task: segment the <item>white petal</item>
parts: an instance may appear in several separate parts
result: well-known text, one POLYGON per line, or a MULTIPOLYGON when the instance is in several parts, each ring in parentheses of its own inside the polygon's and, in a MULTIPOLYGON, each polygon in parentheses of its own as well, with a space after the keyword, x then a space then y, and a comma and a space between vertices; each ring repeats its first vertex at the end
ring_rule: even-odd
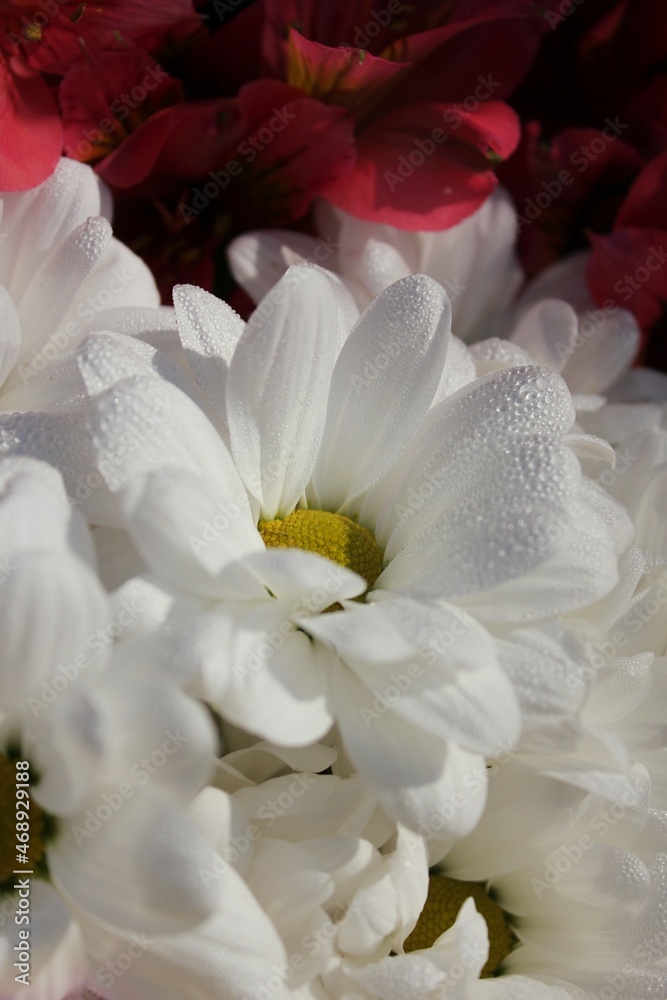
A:
POLYGON ((335 510, 366 490, 391 469, 408 445, 431 404, 442 373, 450 335, 451 307, 443 289, 424 275, 415 275, 396 283, 382 293, 366 310, 343 347, 333 374, 325 428, 317 464, 313 476, 313 490, 323 509, 335 510))
POLYGON ((140 957, 114 982, 114 996, 121 1000, 211 1000, 266 1000, 269 988, 272 1000, 288 1000, 289 995, 279 975, 289 959, 274 925, 238 873, 218 856, 217 867, 209 869, 214 874, 223 870, 216 885, 216 907, 211 917, 191 931, 186 931, 174 936, 152 936, 141 934, 130 940, 126 938, 109 938, 108 932, 102 936, 99 950, 87 942, 99 967, 104 970, 122 955, 136 956, 138 943, 140 957), (132 939, 136 943, 128 951, 132 939))
POLYGON ((500 756, 500 761, 485 769, 488 773, 488 803, 480 822, 467 836, 458 840, 443 859, 442 868, 448 876, 469 881, 485 881, 491 876, 509 872, 534 859, 539 859, 563 843, 581 802, 581 794, 578 790, 534 772, 513 759, 510 752, 500 756))
POLYGON ((369 691, 350 671, 339 669, 332 672, 332 696, 334 712, 346 751, 361 775, 367 780, 385 809, 407 827, 423 834, 434 829, 459 836, 468 832, 479 820, 485 801, 485 779, 484 758, 462 750, 453 742, 438 738, 404 721, 387 705, 377 701, 364 713, 369 691), (482 774, 474 790, 470 792, 465 780, 478 771, 482 774))
POLYGON ((367 786, 358 776, 343 778, 327 774, 291 774, 267 780, 255 788, 241 788, 233 797, 267 836, 300 842, 314 838, 358 836, 362 835, 376 807, 376 803, 367 786), (275 808, 277 798, 283 792, 288 793, 282 796, 285 807, 275 808))
POLYGON ((236 349, 230 366, 227 394, 227 410, 232 450, 238 468, 248 488, 260 502, 265 518, 291 513, 303 493, 315 463, 325 417, 327 396, 336 353, 338 333, 338 298, 331 279, 322 269, 296 265, 262 302, 250 319, 236 349))
POLYGON ((484 919, 476 910, 473 900, 469 898, 462 906, 455 923, 431 948, 404 955, 390 956, 359 969, 348 963, 349 974, 380 1000, 405 1000, 409 997, 466 997, 474 986, 488 955, 488 933, 484 919), (452 993, 450 987, 455 984, 456 993, 452 993))
POLYGON ((263 596, 264 592, 249 569, 243 566, 244 555, 264 548, 252 521, 245 491, 232 475, 226 489, 216 489, 201 477, 181 469, 162 469, 147 476, 129 490, 125 503, 128 528, 139 551, 158 579, 166 582, 172 589, 211 598, 253 596, 263 596), (219 579, 227 568, 233 569, 233 578, 223 585, 219 579))
POLYGON ((141 258, 113 236, 90 274, 74 295, 68 313, 73 316, 88 318, 93 310, 101 317, 111 308, 118 309, 137 307, 159 307, 160 297, 155 280, 149 268, 141 258))
POLYGON ((102 254, 111 237, 111 227, 105 219, 98 217, 89 219, 68 235, 61 246, 57 247, 44 267, 36 272, 26 291, 21 309, 21 316, 24 338, 22 357, 27 359, 34 349, 40 349, 58 326, 72 302, 76 293, 102 254))
POLYGON ((528 283, 517 304, 521 314, 537 302, 544 299, 560 299, 569 303, 578 314, 593 304, 587 285, 585 273, 590 251, 581 251, 569 255, 543 271, 528 283))
POLYGON ((30 456, 56 467, 62 474, 68 494, 91 523, 121 525, 121 514, 119 506, 102 477, 96 470, 95 456, 86 432, 85 422, 82 417, 48 413, 13 413, 5 415, 0 414, 0 454, 8 456, 30 456))
POLYGON ((181 351, 175 311, 172 307, 162 306, 156 307, 140 306, 110 307, 95 314, 84 326, 84 333, 112 331, 142 340, 176 360, 181 351))
POLYGON ((248 562, 271 593, 284 602, 286 615, 288 608, 290 614, 301 617, 301 623, 305 628, 311 616, 324 610, 336 602, 355 598, 367 589, 366 581, 359 575, 317 554, 305 551, 274 548, 250 558, 248 562))
POLYGON ((419 248, 418 236, 414 233, 397 230, 393 227, 369 223, 344 213, 339 238, 339 257, 343 273, 362 283, 368 291, 370 298, 374 298, 390 285, 418 270, 419 248))
MULTIPOLYGON (((575 419, 571 399, 563 380, 542 368, 515 368, 491 374, 468 385, 432 409, 412 449, 401 464, 400 475, 380 514, 376 528, 376 537, 387 545, 386 555, 390 560, 410 538, 421 533, 445 512, 447 520, 463 521, 455 530, 459 532, 467 521, 472 522, 471 501, 476 500, 480 509, 474 513, 486 518, 494 507, 501 504, 498 477, 509 480, 506 489, 525 499, 535 500, 535 481, 547 477, 547 470, 531 464, 524 452, 529 446, 533 458, 543 452, 543 462, 554 462, 560 458, 559 440, 575 419), (517 464, 517 471, 512 475, 510 463, 517 464)), ((556 496, 564 490, 555 483, 551 487, 556 496)), ((482 530, 471 523, 466 530, 473 532, 482 530)))
POLYGON ((302 261, 317 261, 313 255, 319 244, 315 238, 299 233, 283 230, 271 230, 263 232, 248 232, 232 241, 227 250, 230 268, 235 279, 255 302, 259 302, 282 277, 290 265, 302 261))
POLYGON ((599 323, 596 318, 580 317, 579 339, 583 341, 568 361, 564 374, 573 392, 588 393, 604 392, 630 367, 640 347, 641 333, 636 320, 628 310, 620 309, 611 315, 603 313, 604 319, 599 323))
POLYGON ((179 336, 188 363, 204 392, 220 416, 225 419, 225 390, 229 364, 245 326, 240 317, 224 302, 200 288, 190 285, 176 285, 173 291, 174 304, 178 321, 179 336))
POLYGON ((533 365, 533 359, 530 354, 510 341, 498 338, 489 338, 469 346, 469 352, 475 363, 478 378, 509 367, 523 367, 533 365))
POLYGON ((8 283, 20 312, 22 311, 22 297, 35 272, 42 266, 50 251, 61 244, 71 232, 89 217, 101 215, 99 180, 90 168, 72 159, 61 158, 54 172, 44 183, 29 191, 4 193, 2 197, 2 212, 3 232, 11 234, 11 238, 0 242, 0 272, 8 283))
POLYGON ((45 463, 21 456, 11 456, 4 459, 0 464, 0 532, 5 550, 16 553, 22 550, 48 549, 58 551, 65 542, 72 526, 70 521, 74 516, 66 495, 61 477, 57 471, 45 463))
POLYGON ((227 753, 224 760, 247 778, 249 783, 258 784, 274 776, 286 765, 293 770, 319 772, 331 767, 336 758, 336 751, 322 744, 314 744, 307 748, 285 748, 261 740, 252 746, 227 753))
POLYGON ((55 885, 75 904, 113 926, 127 931, 167 933, 182 930, 203 920, 211 913, 213 902, 211 890, 207 890, 198 873, 200 868, 212 868, 212 851, 190 822, 185 820, 180 811, 152 792, 146 784, 137 796, 123 800, 116 812, 96 796, 84 803, 80 812, 72 815, 48 850, 49 869, 55 885))
POLYGON ((433 405, 473 381, 477 376, 475 362, 470 350, 459 338, 452 336, 449 343, 446 359, 441 378, 433 401, 433 405))
POLYGON ((91 396, 96 396, 126 378, 157 375, 177 386, 188 395, 192 396, 192 380, 188 379, 184 371, 165 354, 139 339, 117 332, 98 332, 89 335, 77 352, 77 363, 87 390, 91 396))
POLYGON ((532 306, 523 316, 511 337, 512 342, 527 352, 535 363, 561 372, 574 349, 570 345, 575 344, 578 333, 578 318, 572 307, 565 302, 557 299, 543 299, 532 306))
POLYGON ((356 711, 370 722, 374 714, 374 699, 383 700, 405 722, 434 736, 454 741, 467 751, 492 755, 500 742, 511 743, 519 736, 519 715, 511 686, 498 665, 491 637, 472 619, 443 606, 428 606, 405 600, 385 600, 378 604, 322 616, 306 624, 308 630, 331 644, 365 688, 365 696, 356 711))
POLYGON ((0 948, 0 993, 4 998, 16 997, 19 987, 30 1000, 53 1000, 68 996, 70 992, 82 988, 87 976, 86 957, 79 926, 65 903, 51 885, 40 879, 30 879, 30 916, 29 931, 30 961, 29 984, 17 983, 18 969, 13 965, 17 958, 17 952, 25 947, 25 938, 19 934, 29 928, 15 923, 17 897, 13 895, 1 896, 4 928, 0 948))
POLYGON ((328 708, 328 670, 325 651, 320 650, 286 618, 279 602, 268 599, 247 609, 240 605, 225 604, 219 612, 209 614, 184 639, 180 649, 181 654, 201 666, 204 696, 221 707, 222 713, 229 721, 279 745, 296 747, 310 744, 326 734, 333 723, 328 708))
POLYGON ((156 376, 127 379, 97 396, 93 401, 88 422, 91 441, 96 454, 98 467, 112 491, 116 492, 138 477, 166 466, 180 468, 202 476, 217 488, 227 492, 230 476, 239 481, 228 452, 216 431, 199 408, 179 389, 156 376))
POLYGON ((0 387, 12 369, 18 357, 21 345, 21 328, 15 305, 8 291, 0 285, 0 387))
POLYGON ((519 700, 523 724, 528 729, 569 717, 580 708, 588 687, 586 669, 582 662, 582 650, 571 635, 559 624, 555 623, 540 629, 524 628, 506 633, 496 639, 498 656, 519 700))
POLYGON ((428 274, 443 285, 452 300, 453 315, 452 326, 454 334, 469 343, 493 334, 524 278, 516 257, 516 217, 512 200, 499 186, 477 211, 457 225, 443 231, 421 233, 422 253, 418 269, 428 274))
POLYGON ((31 710, 33 716, 47 710, 47 704, 57 696, 50 685, 57 678, 55 691, 66 689, 81 672, 97 661, 98 652, 95 645, 96 629, 108 625, 110 612, 106 596, 91 568, 65 550, 55 551, 23 553, 1 583, 0 623, 3 639, 0 657, 4 704, 21 706, 24 711, 31 710))

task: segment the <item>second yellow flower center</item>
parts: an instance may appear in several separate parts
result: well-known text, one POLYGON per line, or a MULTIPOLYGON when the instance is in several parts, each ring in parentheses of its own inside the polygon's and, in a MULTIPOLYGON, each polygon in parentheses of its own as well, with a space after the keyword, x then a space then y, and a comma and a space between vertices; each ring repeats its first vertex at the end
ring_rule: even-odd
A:
POLYGON ((467 898, 472 897, 478 911, 486 921, 489 938, 489 956, 480 973, 481 977, 490 977, 512 949, 515 939, 502 908, 490 898, 483 886, 475 882, 460 881, 439 875, 432 875, 429 879, 429 889, 426 902, 414 929, 403 944, 406 952, 430 948, 440 936, 453 925, 460 909, 467 898))
POLYGON ((283 519, 259 521, 258 529, 267 547, 297 548, 319 554, 363 576, 370 590, 382 570, 383 555, 372 533, 346 516, 319 510, 296 510, 283 519))

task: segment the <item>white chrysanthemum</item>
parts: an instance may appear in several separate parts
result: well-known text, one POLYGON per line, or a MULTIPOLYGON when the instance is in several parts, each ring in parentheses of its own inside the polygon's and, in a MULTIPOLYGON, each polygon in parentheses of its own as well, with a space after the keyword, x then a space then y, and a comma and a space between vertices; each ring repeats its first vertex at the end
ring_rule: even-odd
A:
POLYGON ((667 985, 667 856, 664 852, 664 830, 667 819, 660 782, 655 796, 646 768, 639 764, 633 768, 634 794, 615 804, 542 777, 531 781, 522 767, 513 761, 501 768, 489 785, 489 801, 483 819, 471 835, 459 841, 444 858, 438 870, 448 881, 440 890, 456 892, 459 881, 482 883, 502 910, 517 942, 495 973, 499 976, 518 974, 565 989, 568 995, 583 999, 610 995, 639 1000, 663 994, 667 985))
POLYGON ((498 189, 477 212, 460 224, 442 232, 408 232, 358 219, 338 210, 321 210, 318 218, 320 231, 328 236, 326 240, 278 230, 244 234, 231 243, 228 253, 234 277, 256 302, 268 291, 291 264, 304 260, 320 263, 340 276, 362 308, 392 282, 412 273, 424 273, 439 281, 449 292, 453 310, 453 333, 467 344, 500 336, 512 342, 492 341, 472 350, 478 375, 512 365, 539 364, 561 373, 573 393, 604 393, 628 370, 640 346, 640 331, 632 314, 610 302, 606 309, 597 309, 586 286, 585 273, 588 253, 574 254, 550 268, 528 284, 516 303, 512 302, 524 278, 515 257, 516 223, 514 208, 506 193, 498 189))
POLYGON ((296 1000, 340 1000, 352 996, 370 1000, 404 1000, 409 997, 456 1000, 564 1000, 570 994, 523 975, 483 979, 516 946, 508 919, 479 884, 428 876, 426 845, 420 838, 386 820, 360 779, 291 771, 255 784, 246 774, 270 775, 289 759, 323 765, 328 759, 324 746, 297 752, 261 745, 222 758, 220 780, 239 786, 230 796, 213 787, 200 793, 193 810, 200 826, 217 851, 212 868, 201 871, 203 878, 226 889, 226 907, 221 892, 220 913, 193 931, 152 941, 145 954, 114 982, 109 982, 114 956, 125 952, 128 938, 101 934, 101 929, 89 924, 88 949, 100 958, 98 981, 106 974, 108 1000, 129 1000, 134 997, 182 1000, 218 1000, 221 988, 230 999, 261 1000, 288 995, 296 1000), (243 922, 242 929, 224 917, 234 906, 243 922))
POLYGON ((79 501, 90 500, 90 514, 109 503, 101 476, 92 476, 93 460, 84 435, 85 389, 73 357, 88 330, 101 328, 135 335, 169 326, 169 311, 160 307, 156 283, 143 261, 111 235, 109 194, 90 167, 62 158, 51 178, 32 190, 0 194, 0 455, 26 455, 51 462, 64 470, 68 494, 79 501))
POLYGON ((592 602, 612 588, 617 580, 617 523, 609 530, 609 511, 582 481, 578 462, 564 439, 574 415, 568 391, 559 377, 538 368, 513 369, 481 379, 452 394, 448 379, 449 305, 441 287, 422 275, 391 285, 350 328, 350 306, 338 281, 317 268, 298 266, 266 299, 245 327, 226 306, 196 288, 177 289, 176 302, 188 373, 148 346, 109 334, 90 338, 80 353, 81 370, 92 395, 91 437, 108 484, 125 506, 114 524, 127 527, 156 584, 180 598, 172 623, 180 662, 199 668, 199 692, 235 724, 282 745, 303 745, 323 737, 335 721, 349 757, 388 808, 407 825, 415 826, 435 802, 462 797, 450 820, 453 832, 471 828, 484 804, 483 782, 470 794, 463 777, 518 737, 516 695, 497 661, 497 649, 484 623, 516 628, 592 602))
POLYGON ((63 363, 75 351, 93 321, 110 307, 159 306, 159 298, 154 280, 142 261, 114 237, 107 217, 110 206, 99 179, 89 167, 69 159, 62 159, 51 177, 33 190, 0 194, 0 411, 61 410, 83 395, 75 381, 76 370, 63 363))
POLYGON ((83 981, 86 957, 81 929, 89 913, 109 925, 139 934, 183 929, 204 919, 213 907, 210 895, 197 877, 198 867, 209 862, 210 851, 184 813, 210 769, 214 738, 206 712, 152 667, 146 651, 122 647, 111 653, 119 624, 88 560, 93 549, 79 514, 70 508, 58 474, 52 468, 29 459, 7 459, 0 463, 0 531, 4 543, 0 584, 0 792, 0 868, 2 924, 0 932, 0 994, 40 1000, 58 1000, 83 981), (13 919, 26 905, 29 899, 29 976, 17 988, 15 960, 26 944, 24 922, 13 919), (26 791, 31 804, 27 821, 15 811, 26 803, 26 791), (16 791, 18 773, 30 777, 19 797, 16 791))
POLYGON ((602 309, 596 306, 586 284, 586 269, 589 253, 581 252, 569 256, 546 270, 528 284, 518 300, 512 315, 507 318, 504 333, 517 346, 527 351, 534 361, 562 374, 573 393, 587 395, 607 393, 629 369, 640 347, 641 333, 632 313, 609 300, 602 309))
POLYGON ((427 274, 445 287, 452 304, 452 327, 457 337, 469 341, 491 336, 503 319, 523 276, 515 255, 516 225, 514 207, 506 192, 499 187, 474 214, 454 227, 438 232, 405 231, 388 225, 367 222, 323 202, 319 206, 317 221, 322 236, 318 239, 290 231, 276 230, 244 234, 233 241, 228 250, 230 266, 235 278, 255 301, 259 302, 292 264, 305 261, 321 265, 339 275, 350 291, 360 309, 364 309, 377 295, 391 284, 411 274, 427 274))

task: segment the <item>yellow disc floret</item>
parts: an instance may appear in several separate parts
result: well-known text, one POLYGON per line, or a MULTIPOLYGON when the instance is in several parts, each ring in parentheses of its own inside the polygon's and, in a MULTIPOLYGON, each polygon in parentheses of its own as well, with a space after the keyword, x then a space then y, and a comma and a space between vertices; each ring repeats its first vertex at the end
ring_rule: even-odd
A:
POLYGON ((33 800, 27 785, 17 782, 17 772, 15 762, 0 753, 0 891, 14 880, 13 872, 18 869, 30 869, 35 873, 44 866, 44 838, 49 818, 33 800), (24 817, 26 801, 25 796, 17 797, 17 788, 28 789, 29 800, 28 819, 24 817), (26 852, 18 851, 17 847, 24 844, 28 847, 26 852))
POLYGON ((346 516, 319 510, 297 510, 282 519, 259 522, 258 529, 267 547, 297 548, 319 554, 357 573, 365 579, 370 590, 382 570, 382 553, 372 533, 346 516))
POLYGON ((489 957, 480 974, 482 978, 491 976, 513 947, 514 936, 502 910, 489 896, 483 886, 475 882, 461 881, 438 875, 432 875, 429 879, 429 889, 426 902, 414 929, 405 942, 403 947, 406 952, 429 948, 447 930, 454 924, 458 913, 465 900, 472 896, 478 911, 486 921, 489 938, 489 957))

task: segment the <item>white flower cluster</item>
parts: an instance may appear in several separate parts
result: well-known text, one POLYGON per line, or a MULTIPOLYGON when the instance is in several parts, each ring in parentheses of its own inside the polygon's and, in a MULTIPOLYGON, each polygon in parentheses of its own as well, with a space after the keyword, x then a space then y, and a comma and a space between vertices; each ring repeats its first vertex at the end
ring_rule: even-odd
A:
POLYGON ((89 168, 64 159, 53 177, 36 190, 2 197, 0 269, 0 999, 41 1000, 650 1000, 667 994, 667 614, 667 391, 662 376, 631 367, 639 335, 630 313, 596 311, 585 290, 579 254, 519 292, 513 207, 498 193, 470 220, 444 233, 407 233, 362 222, 321 206, 319 239, 279 232, 245 235, 230 249, 233 271, 259 305, 246 324, 223 302, 192 285, 174 288, 174 308, 160 307, 153 279, 135 255, 111 238, 103 191, 89 168))

